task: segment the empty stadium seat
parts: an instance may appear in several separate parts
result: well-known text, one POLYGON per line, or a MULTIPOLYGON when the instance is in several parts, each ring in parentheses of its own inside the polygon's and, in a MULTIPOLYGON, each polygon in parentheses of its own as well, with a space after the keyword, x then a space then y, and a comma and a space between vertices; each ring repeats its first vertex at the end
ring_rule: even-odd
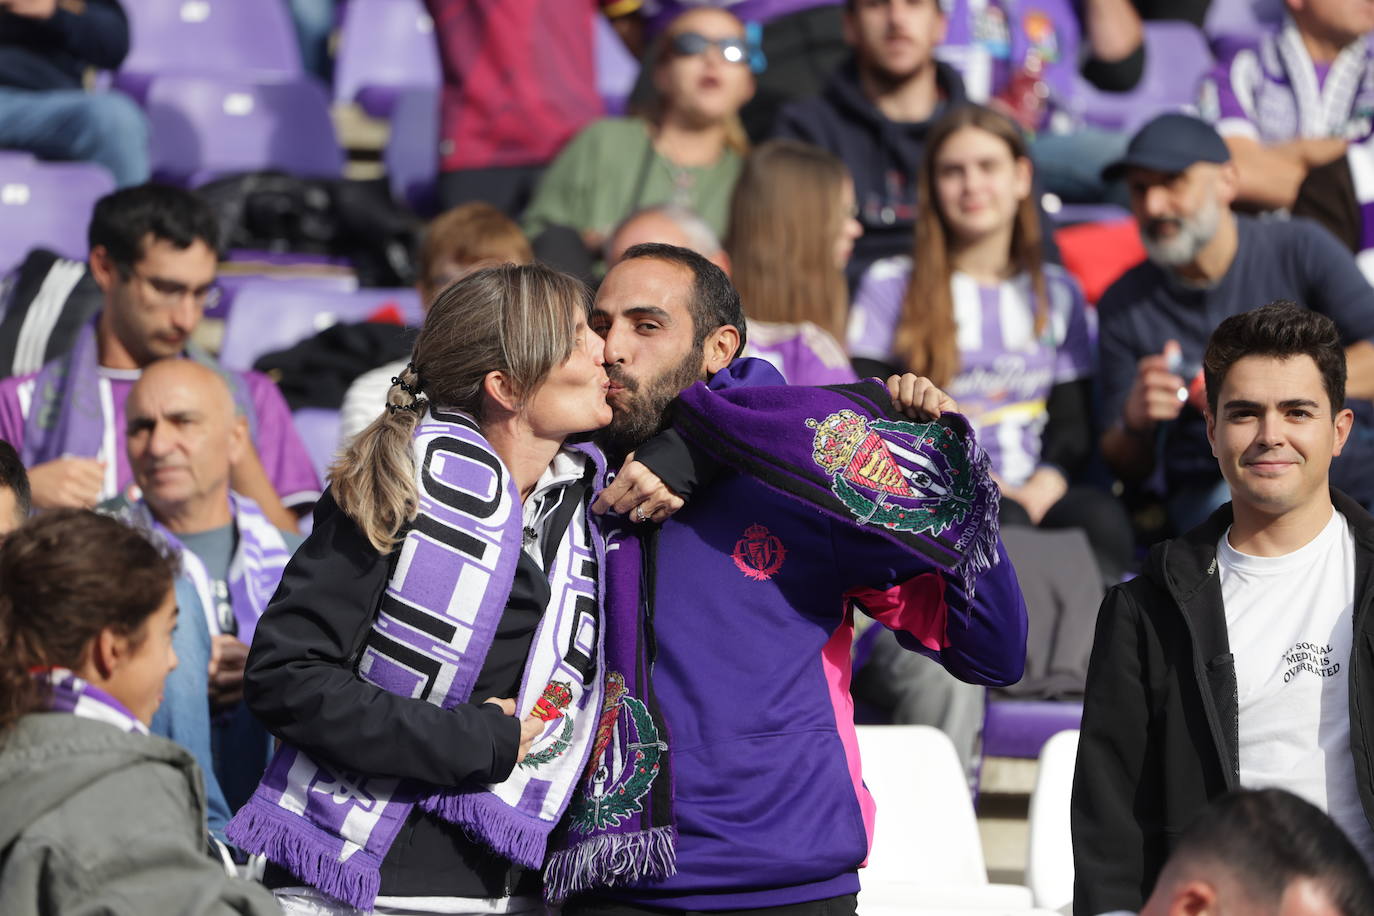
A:
POLYGON ((1206 37, 1190 23, 1174 21, 1156 21, 1143 24, 1146 55, 1144 71, 1137 86, 1129 92, 1102 92, 1081 79, 1073 103, 1075 110, 1089 123, 1102 128, 1131 133, 1155 115, 1195 104, 1200 79, 1213 67, 1214 59, 1206 37))
POLYGON ((1074 871, 1070 822, 1070 804, 1079 733, 1076 729, 1058 733, 1046 743, 1040 755, 1036 781, 1030 800, 1026 879, 1038 907, 1069 913, 1073 896, 1074 871))
POLYGON ((171 75, 155 77, 149 87, 145 106, 149 120, 152 170, 156 179, 193 187, 227 175, 273 168, 304 177, 340 177, 345 159, 334 134, 327 95, 319 84, 309 79, 278 83, 262 83, 218 77, 171 75))
POLYGON ((865 782, 877 805, 873 845, 866 867, 860 870, 859 911, 865 914, 944 911, 1018 913, 1034 912, 1031 891, 1024 886, 990 884, 967 780, 951 740, 939 730, 928 726, 873 725, 856 727, 865 782))
POLYGON ((334 99, 341 102, 356 102, 371 116, 389 119, 401 90, 424 89, 437 92, 441 84, 440 62, 433 32, 434 25, 420 0, 350 0, 345 9, 334 70, 334 99))
POLYGON ((352 294, 323 289, 269 282, 247 284, 237 290, 232 307, 225 321, 224 336, 219 355, 219 362, 228 369, 246 370, 263 354, 284 349, 338 322, 354 322, 366 320, 379 309, 379 294, 371 290, 352 294))
POLYGON ((142 101, 154 76, 178 73, 220 74, 250 79, 291 79, 303 77, 299 48, 285 3, 280 0, 123 0, 130 25, 131 50, 115 79, 115 84, 142 101))
POLYGON ((318 408, 301 408, 293 412, 293 423, 308 451, 317 474, 322 481, 326 479, 329 466, 333 461, 339 446, 341 415, 338 409, 318 408))
POLYGON ((440 136, 439 93, 438 89, 409 89, 398 92, 392 109, 389 138, 383 157, 389 185, 394 198, 405 203, 419 214, 433 214, 437 208, 437 188, 440 136))
POLYGON ((1037 758, 1047 741, 1060 732, 1079 728, 1082 716, 1082 703, 1073 701, 996 699, 989 702, 983 730, 983 753, 985 757, 1037 758))
POLYGON ((24 155, 0 155, 0 272, 16 266, 31 249, 42 247, 74 259, 84 260, 87 255, 87 231, 92 209, 97 199, 114 190, 114 181, 108 171, 93 163, 67 163, 41 162, 24 155))

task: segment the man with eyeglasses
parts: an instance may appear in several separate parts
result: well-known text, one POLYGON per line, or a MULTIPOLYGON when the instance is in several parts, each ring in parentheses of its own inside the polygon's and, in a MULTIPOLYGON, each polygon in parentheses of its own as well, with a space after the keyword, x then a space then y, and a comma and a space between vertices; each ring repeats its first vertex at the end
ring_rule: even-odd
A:
POLYGON ((233 466, 233 489, 254 499, 278 527, 295 527, 295 517, 285 506, 308 506, 318 495, 321 488, 307 452, 293 426, 288 408, 271 380, 259 373, 226 372, 190 338, 215 295, 217 222, 209 204, 189 191, 149 184, 114 192, 96 203, 89 231, 89 268, 104 300, 94 320, 79 331, 70 350, 34 373, 0 380, 0 437, 16 447, 29 471, 35 508, 91 507, 128 489, 133 478, 121 443, 125 397, 145 367, 159 358, 184 355, 221 373, 229 384, 239 411, 247 420, 253 444, 233 466))

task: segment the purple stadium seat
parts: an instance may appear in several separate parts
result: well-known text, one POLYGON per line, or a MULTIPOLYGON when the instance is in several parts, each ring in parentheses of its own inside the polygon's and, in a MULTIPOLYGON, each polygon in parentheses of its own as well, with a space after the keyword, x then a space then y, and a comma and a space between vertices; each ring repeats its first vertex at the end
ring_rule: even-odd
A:
POLYGON ((640 62, 632 55, 606 16, 595 16, 594 21, 594 50, 597 89, 604 102, 607 116, 616 116, 625 114, 626 105, 640 70, 640 62))
POLYGON ((130 22, 131 50, 115 79, 118 86, 142 101, 153 77, 176 73, 225 74, 241 79, 293 79, 303 75, 299 48, 285 3, 280 0, 125 0, 123 4, 130 22))
POLYGON ((152 170, 157 179, 192 187, 232 174, 273 168, 304 177, 340 177, 345 159, 335 136, 327 97, 321 85, 310 79, 277 83, 256 83, 246 80, 184 75, 157 76, 149 86, 146 105, 151 137, 152 170))
POLYGON ((90 163, 48 163, 23 156, 0 156, 0 271, 7 270, 21 262, 29 250, 38 247, 47 248, 68 257, 84 260, 87 254, 87 231, 91 211, 96 200, 114 190, 114 180, 104 168, 90 163))
POLYGON ((341 102, 356 101, 370 116, 382 118, 390 117, 402 89, 424 89, 437 91, 441 84, 440 62, 433 32, 433 24, 421 0, 351 0, 344 11, 334 73, 334 99, 341 102))
POLYGON ((1045 743, 1055 734, 1062 731, 1079 728, 1082 716, 1082 703, 1067 701, 992 700, 988 704, 984 724, 982 753, 986 757, 1004 757, 1036 759, 1045 743))
MULTIPOLYGON (((289 291, 306 288, 330 291, 336 294, 350 295, 357 290, 357 279, 350 274, 272 274, 250 273, 225 273, 222 269, 216 281, 221 294, 213 308, 206 311, 204 317, 219 319, 227 318, 237 293, 247 286, 259 284, 283 284, 289 291)), ((231 251, 229 261, 235 260, 231 251)))
POLYGON ((372 291, 349 293, 264 281, 245 285, 237 291, 232 308, 225 321, 225 332, 219 355, 220 363, 228 369, 247 370, 262 355, 286 348, 338 322, 355 322, 365 320, 377 310, 379 303, 372 291))
POLYGON ((311 460, 320 479, 325 480, 329 466, 333 462, 339 443, 341 416, 340 410, 325 408, 301 408, 293 412, 293 422, 310 455, 311 460))
POLYGON ((1195 103, 1198 83, 1213 65, 1213 58, 1209 44, 1201 32, 1188 23, 1175 21, 1145 22, 1144 29, 1146 59, 1144 72, 1138 85, 1129 92, 1119 93, 1102 92, 1081 79, 1076 95, 1075 105, 1089 124, 1108 129, 1131 133, 1151 117, 1168 110, 1175 110, 1195 103))
POLYGON ((1251 39, 1257 37, 1282 22, 1284 14, 1284 0, 1211 0, 1204 21, 1204 31, 1215 43, 1220 39, 1251 39))
POLYGON ((437 210, 437 180, 439 165, 439 91, 435 89, 408 89, 398 93, 391 113, 390 132, 383 158, 392 196, 410 206, 416 212, 427 216, 437 210))

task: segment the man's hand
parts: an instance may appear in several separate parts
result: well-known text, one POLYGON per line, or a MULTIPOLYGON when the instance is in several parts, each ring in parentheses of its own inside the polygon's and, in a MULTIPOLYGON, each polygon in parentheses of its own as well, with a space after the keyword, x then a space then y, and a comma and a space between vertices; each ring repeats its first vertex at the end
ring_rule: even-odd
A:
POLYGON ((209 670, 209 695, 212 706, 222 708, 235 705, 243 699, 243 679, 249 647, 235 636, 220 634, 212 637, 209 670))
POLYGON ((613 482, 598 495, 592 506, 593 511, 600 514, 610 511, 623 515, 638 523, 652 521, 660 524, 683 506, 685 501, 666 485, 646 466, 636 461, 632 452, 613 482))
POLYGON ((105 478, 104 462, 91 458, 64 457, 37 465, 28 471, 34 507, 41 509, 68 508, 93 508, 99 501, 105 478))
POLYGON ((1141 434, 1151 432, 1157 423, 1176 419, 1187 399, 1186 382, 1170 368, 1178 362, 1179 344, 1171 339, 1166 343, 1163 353, 1143 357, 1138 363, 1136 375, 1123 408, 1122 422, 1128 431, 1141 434))
POLYGON ((1021 487, 1010 487, 1002 486, 1003 495, 1019 504, 1025 509, 1033 524, 1039 525, 1046 514, 1067 492, 1067 482, 1061 473, 1049 467, 1039 468, 1021 487))
POLYGON ((922 420, 931 420, 939 418, 943 412, 957 412, 959 408, 955 401, 928 379, 911 373, 900 375, 892 375, 886 383, 895 408, 910 418, 922 420))
MULTIPOLYGON (((520 741, 516 762, 518 763, 526 757, 534 741, 544 730, 547 724, 544 720, 531 715, 521 720, 520 727, 520 741)), ((512 698, 498 698, 492 697, 483 701, 483 705, 488 704, 497 705, 507 716, 514 716, 516 712, 516 701, 512 698)))
POLYGON ((57 0, 0 0, 0 10, 9 12, 15 15, 30 18, 44 20, 52 17, 57 7, 57 0))

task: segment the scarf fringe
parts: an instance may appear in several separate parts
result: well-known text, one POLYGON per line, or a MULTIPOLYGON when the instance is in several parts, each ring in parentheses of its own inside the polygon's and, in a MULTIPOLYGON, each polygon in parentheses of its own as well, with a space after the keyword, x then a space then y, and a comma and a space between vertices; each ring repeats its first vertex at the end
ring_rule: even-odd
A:
POLYGON ((594 836, 571 848, 551 854, 544 870, 545 900, 557 905, 572 895, 600 887, 635 884, 644 881, 661 881, 676 874, 676 828, 656 827, 630 834, 609 834, 594 836))
POLYGON ((271 861, 284 867, 303 882, 344 903, 363 910, 371 910, 380 889, 380 873, 377 866, 364 864, 366 853, 360 849, 345 861, 292 830, 283 829, 276 816, 257 807, 255 798, 232 818, 224 831, 234 845, 250 853, 263 855, 271 861))
POLYGON ((430 795, 420 800, 420 807, 448 822, 461 827, 474 839, 501 855, 525 867, 537 869, 543 864, 554 822, 523 815, 487 791, 471 792, 444 791, 430 795))

